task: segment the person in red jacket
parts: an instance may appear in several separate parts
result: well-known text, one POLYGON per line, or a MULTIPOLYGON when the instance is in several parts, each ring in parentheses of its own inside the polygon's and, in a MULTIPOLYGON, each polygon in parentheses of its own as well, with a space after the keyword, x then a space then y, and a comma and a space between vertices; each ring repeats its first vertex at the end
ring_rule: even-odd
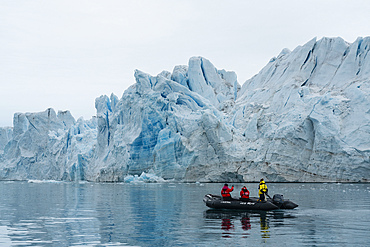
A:
POLYGON ((223 200, 228 201, 229 201, 233 200, 231 196, 230 192, 232 192, 234 188, 234 187, 233 185, 230 189, 228 186, 228 184, 224 184, 223 189, 222 187, 221 193, 223 200))
POLYGON ((243 201, 249 201, 249 195, 250 193, 248 189, 244 186, 241 190, 240 193, 240 198, 241 196, 240 200, 243 201))

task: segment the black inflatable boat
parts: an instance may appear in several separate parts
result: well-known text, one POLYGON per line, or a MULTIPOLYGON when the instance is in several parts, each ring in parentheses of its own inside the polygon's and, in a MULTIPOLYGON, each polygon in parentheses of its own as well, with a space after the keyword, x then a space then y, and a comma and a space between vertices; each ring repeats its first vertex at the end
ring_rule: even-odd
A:
POLYGON ((209 194, 204 196, 203 200, 206 205, 211 208, 218 209, 227 209, 250 210, 259 210, 268 211, 278 209, 292 209, 299 206, 298 205, 288 200, 284 200, 283 196, 276 194, 273 198, 266 201, 258 201, 258 198, 252 197, 247 201, 243 201, 236 199, 230 201, 226 201, 222 200, 221 196, 209 194))

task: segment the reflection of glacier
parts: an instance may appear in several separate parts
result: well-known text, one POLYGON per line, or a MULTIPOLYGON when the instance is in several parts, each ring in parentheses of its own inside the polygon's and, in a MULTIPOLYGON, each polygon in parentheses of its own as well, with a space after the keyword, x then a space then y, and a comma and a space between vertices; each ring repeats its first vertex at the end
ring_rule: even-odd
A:
POLYGON ((97 116, 90 120, 74 119, 68 111, 57 113, 51 109, 38 113, 18 113, 14 115, 14 128, 0 128, 0 179, 42 179, 108 181, 123 181, 126 175, 139 175, 144 171, 164 178, 186 181, 257 181, 261 176, 273 181, 368 181, 370 176, 370 106, 369 97, 370 59, 367 55, 370 49, 370 38, 359 38, 351 45, 339 38, 324 38, 318 41, 314 39, 292 51, 285 49, 256 75, 240 87, 235 73, 217 69, 206 59, 199 57, 190 58, 188 66, 176 66, 172 73, 164 71, 155 77, 139 71, 135 72, 136 83, 124 92, 122 98, 102 96, 96 99, 97 116))
MULTIPOLYGON (((6 224, 7 232, 0 232, 0 238, 5 235, 8 238, 9 244, 5 246, 47 246, 51 245, 64 246, 73 246, 84 243, 87 244, 100 241, 99 229, 97 229, 100 224, 93 210, 85 210, 87 206, 91 206, 91 199, 94 195, 92 190, 78 184, 66 184, 51 182, 28 184, 25 182, 15 182, 11 184, 0 184, 3 194, 2 206, 0 209, 1 216, 0 224, 6 224)), ((0 245, 4 247, 4 242, 0 241, 0 245)))

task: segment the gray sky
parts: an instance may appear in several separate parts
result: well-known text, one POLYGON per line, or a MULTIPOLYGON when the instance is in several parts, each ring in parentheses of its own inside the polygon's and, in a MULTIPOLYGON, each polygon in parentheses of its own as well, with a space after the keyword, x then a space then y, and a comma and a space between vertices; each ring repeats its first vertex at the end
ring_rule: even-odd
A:
POLYGON ((251 1, 245 0, 236 1, 214 0, 103 0, 0 0, 0 126, 12 126, 13 114, 17 112, 39 112, 51 107, 55 110, 70 110, 76 120, 82 116, 89 120, 95 113, 95 99, 101 95, 114 93, 120 98, 125 90, 135 82, 133 75, 136 68, 155 76, 163 70, 171 71, 175 65, 186 65, 191 56, 202 56, 210 60, 217 68, 236 72, 240 85, 262 69, 272 57, 277 56, 283 48, 293 49, 316 37, 341 37, 352 44, 358 37, 370 36, 370 0, 310 0, 251 1))

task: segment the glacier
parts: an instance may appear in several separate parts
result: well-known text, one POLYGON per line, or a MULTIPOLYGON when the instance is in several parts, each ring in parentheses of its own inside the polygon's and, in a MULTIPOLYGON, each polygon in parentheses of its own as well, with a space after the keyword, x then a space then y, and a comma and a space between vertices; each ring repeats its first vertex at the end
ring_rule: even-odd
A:
POLYGON ((292 51, 285 49, 276 57, 272 58, 260 72, 242 85, 238 83, 236 73, 218 69, 204 57, 192 57, 187 65, 176 65, 172 72, 164 71, 155 76, 136 70, 134 75, 136 82, 124 92, 120 100, 115 94, 99 96, 95 101, 96 116, 89 120, 75 119, 69 111, 55 111, 51 108, 39 113, 14 113, 13 126, 0 128, 0 180, 45 180, 111 182, 166 180, 186 182, 253 182, 263 178, 270 182, 370 182, 370 59, 367 55, 370 49, 370 36, 349 43, 340 38, 313 39, 292 51))

